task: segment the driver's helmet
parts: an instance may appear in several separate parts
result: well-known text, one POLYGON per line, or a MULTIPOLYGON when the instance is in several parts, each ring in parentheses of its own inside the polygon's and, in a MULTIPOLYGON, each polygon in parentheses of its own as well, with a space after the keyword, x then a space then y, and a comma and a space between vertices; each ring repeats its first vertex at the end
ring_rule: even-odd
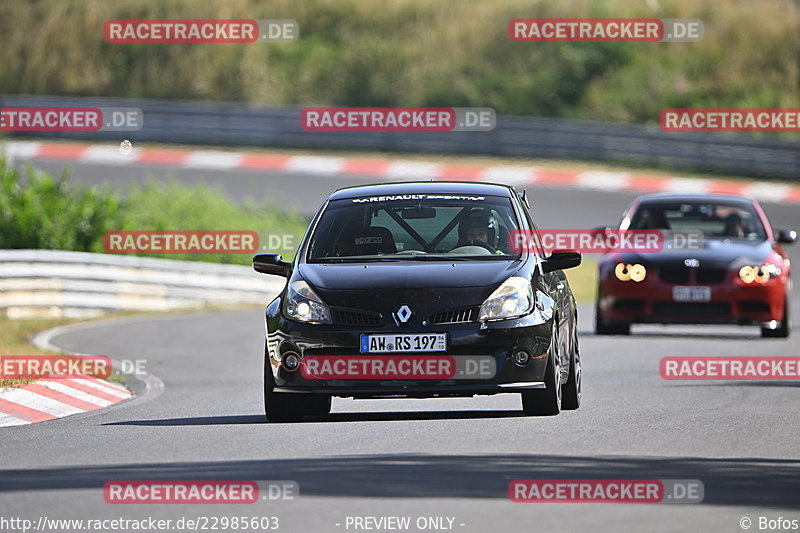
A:
POLYGON ((473 208, 463 219, 460 224, 460 239, 462 243, 469 244, 480 242, 487 244, 493 248, 497 248, 499 232, 498 230, 499 226, 497 219, 491 214, 490 210, 482 208, 473 208))

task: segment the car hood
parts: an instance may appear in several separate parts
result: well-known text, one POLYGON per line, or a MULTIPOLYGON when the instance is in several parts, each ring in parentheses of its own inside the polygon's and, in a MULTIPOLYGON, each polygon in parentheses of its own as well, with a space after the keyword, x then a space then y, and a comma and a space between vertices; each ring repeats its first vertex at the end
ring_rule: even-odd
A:
POLYGON ((704 241, 702 248, 697 250, 683 249, 666 249, 656 253, 643 254, 637 253, 624 253, 619 255, 624 262, 637 262, 655 265, 672 263, 689 258, 697 259, 701 266, 736 267, 763 262, 773 251, 770 241, 751 241, 719 240, 709 239, 704 241))
POLYGON ((521 269, 523 261, 500 261, 463 261, 449 262, 419 261, 358 263, 300 264, 299 275, 313 286, 325 290, 364 290, 487 287, 498 285, 521 269))

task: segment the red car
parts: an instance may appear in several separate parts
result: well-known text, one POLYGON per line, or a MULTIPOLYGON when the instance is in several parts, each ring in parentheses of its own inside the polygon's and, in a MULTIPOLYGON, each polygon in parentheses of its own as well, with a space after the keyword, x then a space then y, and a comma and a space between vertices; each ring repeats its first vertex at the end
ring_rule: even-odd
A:
POLYGON ((702 233, 701 244, 693 249, 669 247, 654 253, 609 253, 599 262, 599 278, 595 328, 597 335, 630 334, 630 323, 750 324, 761 325, 761 337, 788 337, 790 329, 791 274, 789 256, 782 246, 796 241, 796 231, 773 230, 763 210, 755 200, 733 195, 661 193, 639 196, 624 214, 619 230, 654 230, 702 233))

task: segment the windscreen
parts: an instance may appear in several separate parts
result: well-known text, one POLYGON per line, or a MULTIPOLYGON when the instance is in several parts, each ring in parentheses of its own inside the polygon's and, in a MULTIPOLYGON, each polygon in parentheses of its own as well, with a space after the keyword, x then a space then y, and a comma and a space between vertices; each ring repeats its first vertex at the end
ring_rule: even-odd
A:
POLYGON ((705 239, 741 239, 759 241, 766 239, 765 228, 752 205, 703 201, 701 202, 645 203, 638 208, 631 221, 630 229, 686 231, 702 232, 705 239))
POLYGON ((520 226, 509 198, 494 196, 431 194, 412 195, 378 196, 338 200, 330 202, 323 213, 310 240, 307 258, 309 262, 336 262, 382 260, 488 260, 517 258, 519 254, 511 252, 509 245, 509 234, 520 226))

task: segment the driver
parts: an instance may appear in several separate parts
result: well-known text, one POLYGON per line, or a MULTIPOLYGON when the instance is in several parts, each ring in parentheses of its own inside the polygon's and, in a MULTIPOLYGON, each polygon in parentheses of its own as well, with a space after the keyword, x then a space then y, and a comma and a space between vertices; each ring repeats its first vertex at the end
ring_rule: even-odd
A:
POLYGON ((485 247, 489 247, 493 250, 497 250, 498 228, 498 224, 496 219, 485 209, 472 209, 461 223, 463 229, 461 246, 468 245, 476 245, 485 247))

